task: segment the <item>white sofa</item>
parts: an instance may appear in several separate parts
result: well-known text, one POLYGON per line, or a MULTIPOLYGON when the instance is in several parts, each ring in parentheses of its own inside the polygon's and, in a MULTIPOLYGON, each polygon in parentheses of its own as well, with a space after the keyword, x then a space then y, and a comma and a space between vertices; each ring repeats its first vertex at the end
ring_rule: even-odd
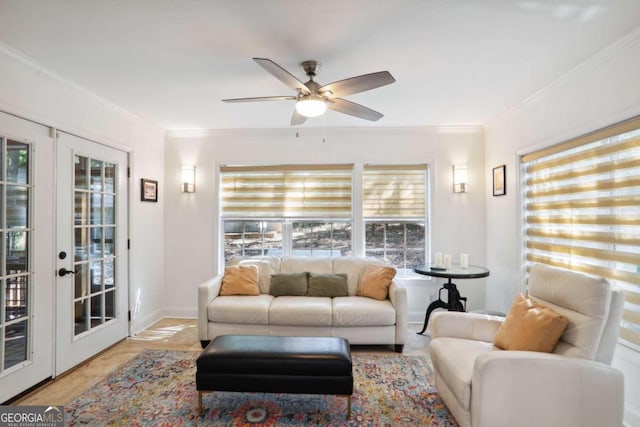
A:
POLYGON ((430 351, 436 377, 437 391, 461 427, 527 427, 548 426, 579 427, 622 426, 624 398, 624 379, 621 372, 610 366, 616 345, 625 297, 621 291, 613 290, 607 280, 537 264, 530 269, 528 284, 528 293, 531 299, 554 310, 569 319, 569 324, 552 353, 502 350, 493 345, 494 338, 504 318, 470 313, 440 312, 433 314, 430 324, 432 335, 430 351))
POLYGON ((397 352, 402 352, 407 332, 407 290, 394 279, 390 285, 388 299, 383 301, 355 295, 364 267, 370 263, 381 264, 374 260, 356 257, 283 257, 264 256, 260 257, 232 257, 229 265, 257 265, 259 273, 260 296, 219 296, 223 274, 208 280, 198 287, 198 334, 203 346, 215 337, 228 334, 249 335, 310 336, 333 336, 346 338, 352 344, 394 345, 397 352), (276 296, 269 295, 269 290, 271 274, 301 272, 347 274, 348 296, 340 297, 276 296))

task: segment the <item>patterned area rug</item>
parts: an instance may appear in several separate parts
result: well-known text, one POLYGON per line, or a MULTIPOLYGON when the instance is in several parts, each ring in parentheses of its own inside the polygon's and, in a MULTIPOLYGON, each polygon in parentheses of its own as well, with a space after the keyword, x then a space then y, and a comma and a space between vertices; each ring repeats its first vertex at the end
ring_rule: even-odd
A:
POLYGON ((195 388, 195 362, 198 352, 163 350, 146 350, 65 406, 66 425, 116 426, 356 426, 456 426, 455 422, 435 391, 431 368, 422 356, 402 356, 392 353, 352 353, 354 369, 354 394, 352 400, 352 414, 350 420, 346 420, 347 399, 339 396, 217 392, 204 394, 203 401, 204 411, 200 416, 197 409, 197 392, 195 388))

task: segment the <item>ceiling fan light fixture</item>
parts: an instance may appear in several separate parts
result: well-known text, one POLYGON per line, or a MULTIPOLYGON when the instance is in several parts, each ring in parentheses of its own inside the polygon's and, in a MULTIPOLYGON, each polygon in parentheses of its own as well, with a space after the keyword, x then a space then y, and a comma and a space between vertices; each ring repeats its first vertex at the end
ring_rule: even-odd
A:
POLYGON ((295 106, 297 113, 303 116, 308 117, 316 117, 320 116, 325 113, 327 107, 325 102, 322 98, 315 96, 305 96, 297 101, 295 106))

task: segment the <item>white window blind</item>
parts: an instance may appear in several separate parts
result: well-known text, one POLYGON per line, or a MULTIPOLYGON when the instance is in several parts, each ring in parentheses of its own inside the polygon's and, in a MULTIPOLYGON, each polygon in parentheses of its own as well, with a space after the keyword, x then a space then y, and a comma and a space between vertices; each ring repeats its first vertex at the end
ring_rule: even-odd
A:
POLYGON ((353 165, 287 165, 283 166, 221 166, 221 187, 222 217, 227 218, 318 218, 351 219, 352 211, 352 187, 353 165))
POLYGON ((426 181, 427 165, 365 165, 363 177, 363 215, 365 219, 394 219, 407 220, 412 219, 424 221, 425 217, 426 191, 426 181))
POLYGON ((542 263, 605 277, 625 292, 625 305, 620 334, 622 340, 640 346, 640 117, 522 157, 525 224, 526 259, 530 263, 542 263))

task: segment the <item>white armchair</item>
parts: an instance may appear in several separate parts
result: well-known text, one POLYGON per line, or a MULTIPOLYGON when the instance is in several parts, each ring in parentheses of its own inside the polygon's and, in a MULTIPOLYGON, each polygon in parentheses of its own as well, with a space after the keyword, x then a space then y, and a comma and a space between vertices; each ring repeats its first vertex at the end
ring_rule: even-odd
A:
POLYGON ((494 337, 504 318, 473 313, 439 312, 433 314, 430 323, 432 340, 430 348, 438 392, 460 426, 486 427, 593 426, 622 426, 624 395, 622 374, 610 366, 617 340, 624 302, 623 292, 612 290, 607 280, 536 264, 529 273, 528 296, 568 318, 569 324, 553 353, 501 350, 493 345, 494 337))

